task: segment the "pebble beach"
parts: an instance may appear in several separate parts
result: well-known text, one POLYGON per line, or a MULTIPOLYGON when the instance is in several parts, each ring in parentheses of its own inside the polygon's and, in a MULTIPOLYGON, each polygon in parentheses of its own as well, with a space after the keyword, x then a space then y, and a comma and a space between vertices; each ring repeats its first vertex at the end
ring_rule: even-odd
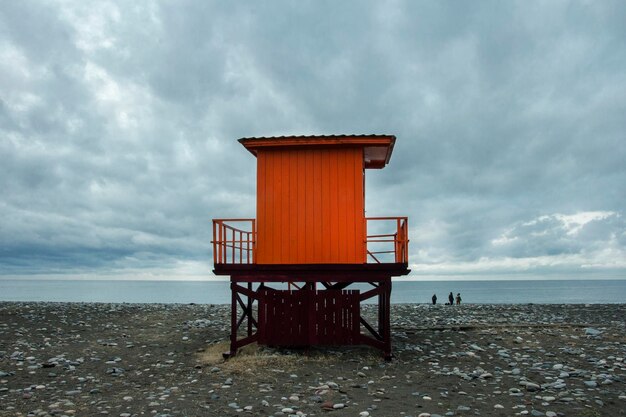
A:
MULTIPOLYGON (((455 305, 393 304, 391 313, 394 360, 385 363, 378 351, 367 347, 315 347, 304 350, 276 349, 252 345, 244 349, 235 357, 225 361, 220 353, 227 351, 230 326, 230 306, 221 305, 0 302, 0 416, 212 416, 393 416, 410 417, 465 416, 626 416, 626 304, 559 305, 455 305)), ((361 315, 372 319, 376 307, 365 305, 361 315)))

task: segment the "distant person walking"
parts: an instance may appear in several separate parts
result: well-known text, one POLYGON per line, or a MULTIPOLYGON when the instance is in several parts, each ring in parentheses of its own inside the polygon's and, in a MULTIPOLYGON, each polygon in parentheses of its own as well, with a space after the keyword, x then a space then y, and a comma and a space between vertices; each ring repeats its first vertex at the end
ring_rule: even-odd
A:
POLYGON ((452 292, 450 292, 448 297, 449 303, 449 305, 454 305, 454 297, 452 292))
POLYGON ((432 304, 435 305, 436 305, 437 299, 437 298, 436 294, 433 294, 432 299, 432 304))
POLYGON ((456 305, 460 305, 462 300, 461 295, 460 297, 460 293, 457 293, 456 300, 456 305))

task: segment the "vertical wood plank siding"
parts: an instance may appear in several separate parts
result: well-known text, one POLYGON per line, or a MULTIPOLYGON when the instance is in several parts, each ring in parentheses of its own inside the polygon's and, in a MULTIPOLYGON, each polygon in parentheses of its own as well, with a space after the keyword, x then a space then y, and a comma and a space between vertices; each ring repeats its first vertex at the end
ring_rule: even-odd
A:
POLYGON ((263 264, 357 263, 365 263, 364 241, 365 237, 363 173, 364 168, 363 148, 349 148, 281 149, 259 150, 257 156, 257 263, 263 264))

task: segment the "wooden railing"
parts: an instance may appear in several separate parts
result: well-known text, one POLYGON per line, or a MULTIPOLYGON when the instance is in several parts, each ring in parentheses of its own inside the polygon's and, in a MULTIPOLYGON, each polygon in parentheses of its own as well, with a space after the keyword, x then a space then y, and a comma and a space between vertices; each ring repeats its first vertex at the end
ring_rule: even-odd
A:
POLYGON ((365 219, 367 234, 365 245, 366 245, 367 263, 408 263, 408 217, 370 217, 365 219), (369 231, 373 229, 376 230, 371 235, 369 231), (377 230, 381 230, 380 234, 377 230))
MULTIPOLYGON (((213 241, 212 239, 214 264, 256 264, 256 219, 213 219, 213 241)), ((372 234, 368 233, 364 243, 366 254, 366 263, 408 263, 408 217, 371 217, 364 219, 366 230, 372 230, 372 234)))
POLYGON ((255 263, 256 227, 256 223, 255 219, 213 219, 213 241, 212 239, 214 264, 251 264, 255 263))

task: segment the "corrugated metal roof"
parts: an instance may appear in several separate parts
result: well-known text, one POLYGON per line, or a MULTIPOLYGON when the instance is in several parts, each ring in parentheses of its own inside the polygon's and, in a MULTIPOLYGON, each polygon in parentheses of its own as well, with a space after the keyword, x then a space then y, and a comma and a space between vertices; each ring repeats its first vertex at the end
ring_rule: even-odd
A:
POLYGON ((349 137, 364 138, 368 137, 379 138, 387 138, 391 137, 395 138, 395 135, 381 134, 337 134, 333 135, 295 135, 273 136, 245 137, 238 140, 248 140, 261 139, 265 140, 270 139, 303 138, 317 138, 321 139, 326 138, 344 138, 349 137))
POLYGON ((257 157, 257 151, 261 149, 267 149, 304 146, 315 147, 356 146, 362 147, 364 151, 365 168, 382 168, 389 162, 396 138, 394 135, 369 134, 349 135, 344 134, 340 135, 306 135, 290 136, 256 137, 242 138, 238 140, 249 151, 257 157))

